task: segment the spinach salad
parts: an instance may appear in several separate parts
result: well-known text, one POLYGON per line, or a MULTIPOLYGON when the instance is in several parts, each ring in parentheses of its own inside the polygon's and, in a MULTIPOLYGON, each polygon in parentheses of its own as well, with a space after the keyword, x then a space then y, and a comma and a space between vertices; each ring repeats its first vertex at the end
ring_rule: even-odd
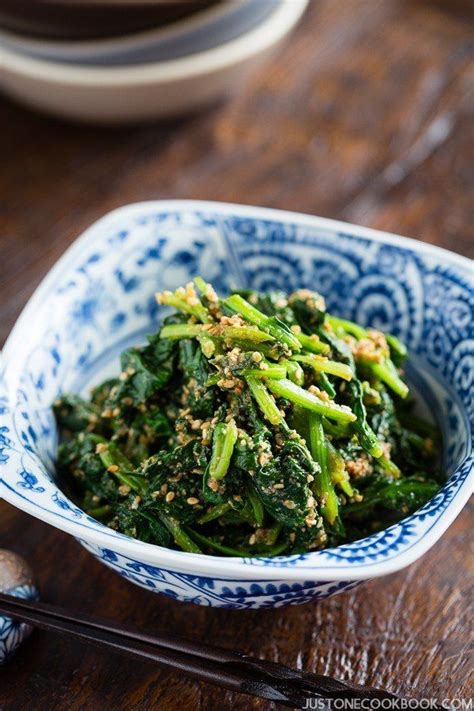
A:
POLYGON ((220 299, 211 285, 198 278, 184 287, 156 295, 159 303, 176 309, 144 346, 131 348, 121 354, 121 375, 94 388, 90 400, 66 393, 53 405, 61 434, 57 460, 58 475, 85 511, 110 527, 142 541, 189 552, 231 556, 271 556, 316 550, 361 538, 382 529, 412 513, 430 499, 441 487, 438 470, 439 436, 433 427, 416 417, 401 368, 408 353, 398 338, 328 314, 321 294, 302 288, 289 295, 279 292, 238 291, 220 299))

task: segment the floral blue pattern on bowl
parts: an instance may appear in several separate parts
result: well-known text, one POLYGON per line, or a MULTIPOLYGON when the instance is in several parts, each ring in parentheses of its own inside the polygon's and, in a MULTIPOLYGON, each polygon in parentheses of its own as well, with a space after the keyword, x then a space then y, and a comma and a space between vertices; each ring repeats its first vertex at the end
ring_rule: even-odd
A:
POLYGON ((472 263, 465 258, 425 244, 381 232, 309 216, 259 208, 190 201, 168 201, 131 205, 111 213, 91 227, 67 252, 36 291, 13 330, 4 350, 4 375, 0 383, 0 495, 21 509, 75 536, 97 558, 134 583, 181 600, 220 607, 243 608, 276 607, 326 597, 368 579, 404 568, 429 549, 459 513, 472 491, 472 458, 474 359, 472 263), (177 287, 199 273, 221 292, 242 284, 260 289, 309 287, 323 292, 331 312, 393 332, 407 342, 412 354, 407 371, 411 385, 438 420, 443 433, 446 485, 427 505, 398 524, 361 541, 318 552, 267 559, 235 559, 191 554, 165 549, 128 538, 90 518, 61 491, 54 478, 54 459, 58 437, 50 405, 61 390, 82 391, 118 366, 117 354, 152 331, 167 309, 156 306, 154 291, 177 287))

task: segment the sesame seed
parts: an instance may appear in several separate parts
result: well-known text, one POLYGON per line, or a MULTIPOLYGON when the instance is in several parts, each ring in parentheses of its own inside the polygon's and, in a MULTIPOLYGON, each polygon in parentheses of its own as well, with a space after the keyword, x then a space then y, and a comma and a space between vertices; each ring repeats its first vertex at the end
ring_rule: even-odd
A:
POLYGON ((230 378, 228 379, 223 379, 219 380, 217 384, 221 387, 227 389, 231 389, 236 385, 236 381, 234 379, 230 378))
POLYGON ((167 493, 165 499, 166 502, 169 503, 175 498, 175 493, 172 491, 171 491, 167 493))
POLYGON ((206 290, 205 294, 209 302, 217 303, 218 302, 218 298, 216 293, 214 289, 211 284, 207 284, 206 286, 206 290))
POLYGON ((201 346, 203 352, 206 357, 209 358, 214 354, 215 350, 215 344, 211 341, 205 341, 201 346))
POLYGON ((95 450, 97 454, 103 453, 108 451, 108 447, 107 444, 103 443, 98 443, 95 450))
POLYGON ((107 471, 111 473, 115 473, 115 472, 119 471, 119 469, 118 465, 114 464, 111 464, 107 469, 107 471))
POLYGON ((199 503, 199 499, 195 497, 190 497, 186 500, 189 505, 193 506, 199 503))
POLYGON ((265 466, 269 461, 271 461, 272 457, 271 453, 264 451, 262 451, 259 455, 258 459, 259 463, 261 466, 265 466))

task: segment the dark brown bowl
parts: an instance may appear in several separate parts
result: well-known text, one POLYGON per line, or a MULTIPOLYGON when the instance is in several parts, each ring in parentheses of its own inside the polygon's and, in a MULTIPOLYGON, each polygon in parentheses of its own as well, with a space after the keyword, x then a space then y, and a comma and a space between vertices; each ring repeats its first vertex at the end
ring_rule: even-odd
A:
POLYGON ((166 25, 198 12, 223 0, 88 0, 84 1, 78 0, 0 0, 0 28, 35 37, 62 39, 90 39, 115 36, 166 25))

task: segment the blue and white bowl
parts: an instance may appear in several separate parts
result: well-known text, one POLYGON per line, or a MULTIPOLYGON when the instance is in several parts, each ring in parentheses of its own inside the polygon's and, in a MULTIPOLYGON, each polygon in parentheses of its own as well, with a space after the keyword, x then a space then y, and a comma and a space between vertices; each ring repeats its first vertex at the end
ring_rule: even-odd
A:
POLYGON ((474 342, 472 327, 472 262, 447 251, 394 235, 316 217, 259 208, 191 201, 139 203, 114 211, 92 226, 64 255, 36 291, 20 317, 5 347, 0 412, 0 495, 19 508, 76 537, 93 555, 133 583, 184 601, 235 609, 285 606, 320 599, 352 587, 365 580, 402 569, 419 558, 436 542, 464 506, 472 490, 473 372, 474 342), (408 379, 442 426, 447 483, 427 505, 398 524, 358 542, 323 551, 266 559, 232 559, 173 551, 129 538, 88 517, 59 487, 53 472, 57 435, 51 404, 63 390, 83 391, 111 368, 118 369, 117 354, 155 329, 164 311, 154 300, 155 290, 175 288, 200 273, 222 292, 237 284, 261 289, 309 287, 323 292, 331 312, 391 331, 407 342, 412 354, 408 368, 408 379))

